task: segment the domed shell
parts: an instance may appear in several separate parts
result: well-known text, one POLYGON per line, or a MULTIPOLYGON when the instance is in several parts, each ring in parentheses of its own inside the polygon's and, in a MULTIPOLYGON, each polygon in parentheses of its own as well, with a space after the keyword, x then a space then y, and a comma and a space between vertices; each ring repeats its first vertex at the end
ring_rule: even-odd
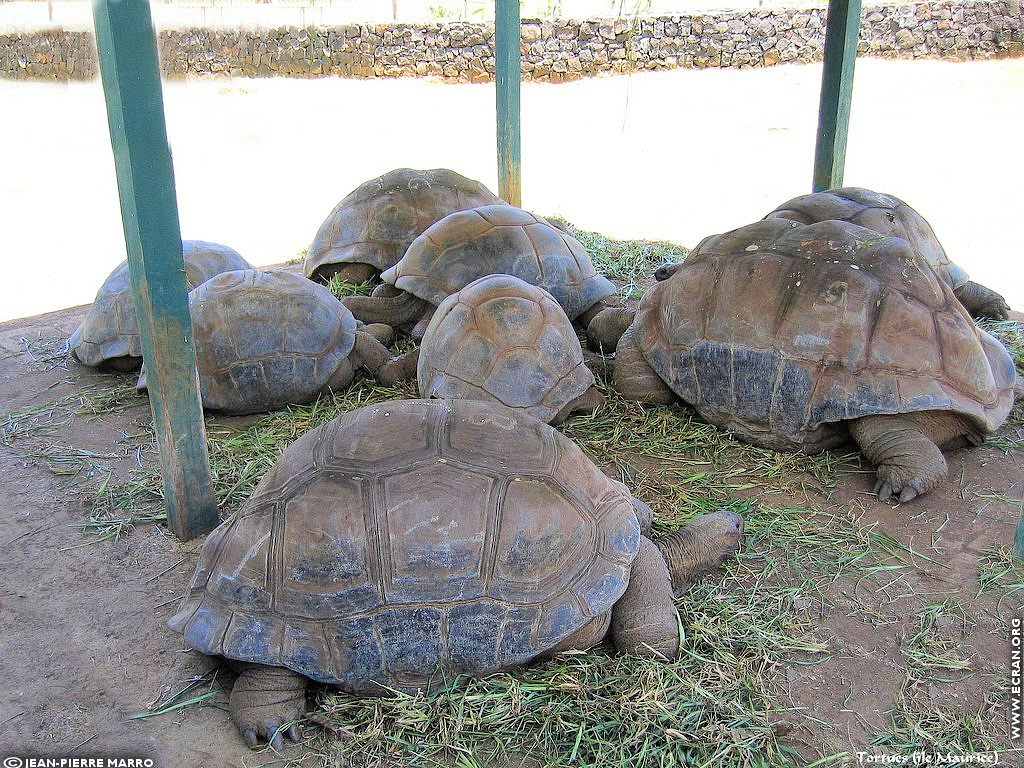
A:
POLYGON ((423 337, 417 371, 420 396, 426 398, 492 400, 520 410, 548 423, 567 406, 595 384, 594 376, 585 364, 580 341, 564 311, 549 293, 510 275, 491 275, 476 280, 441 302, 423 337))
POLYGON ((1013 402, 1014 365, 1002 344, 977 327, 948 287, 906 241, 837 220, 807 226, 774 217, 703 240, 671 278, 656 285, 641 301, 634 326, 640 347, 651 366, 679 397, 691 404, 705 420, 738 433, 750 442, 782 450, 827 448, 846 440, 845 420, 875 414, 892 414, 928 410, 952 410, 968 417, 983 430, 994 431, 1005 418, 1013 402))
POLYGON ((341 367, 355 368, 347 359, 355 344, 356 319, 328 289, 298 275, 280 271, 243 270, 224 273, 207 281, 191 292, 189 302, 203 405, 207 408, 232 413, 251 413, 275 409, 291 403, 306 403, 315 399, 341 367))
POLYGON ((541 421, 498 405, 472 401, 413 400, 388 402, 351 411, 305 434, 285 451, 242 508, 209 535, 182 609, 169 621, 191 647, 208 654, 291 669, 310 678, 358 692, 381 692, 380 685, 408 690, 443 681, 433 672, 482 674, 529 661, 611 607, 625 589, 639 542, 639 528, 628 493, 602 473, 575 444, 541 421))
POLYGON ((884 235, 904 238, 924 258, 946 283, 956 290, 970 279, 964 270, 950 261, 928 222, 913 208, 897 197, 857 187, 845 187, 799 196, 781 205, 765 218, 784 218, 804 224, 811 224, 828 220, 840 220, 868 228, 884 235))
MULTIPOLYGON (((111 361, 125 359, 125 367, 137 367, 141 364, 142 350, 131 287, 128 261, 124 260, 110 275, 99 290, 85 320, 74 333, 68 343, 73 356, 85 365, 98 366, 111 361)), ((191 290, 212 277, 224 271, 252 268, 250 264, 231 248, 211 242, 184 240, 182 244, 187 289, 191 290)))
POLYGON ((322 224, 304 258, 304 274, 313 279, 329 278, 333 267, 346 263, 366 263, 382 271, 395 264, 403 255, 411 242, 429 226, 451 212, 502 201, 482 184, 447 169, 419 170, 403 168, 394 170, 362 184, 337 204, 322 224))
POLYGON ((615 287, 596 271, 585 248, 569 234, 554 227, 542 218, 510 205, 488 205, 451 214, 432 225, 412 243, 400 262, 382 274, 382 280, 436 305, 476 279, 490 274, 509 274, 549 291, 572 321, 602 299, 615 293, 615 287))

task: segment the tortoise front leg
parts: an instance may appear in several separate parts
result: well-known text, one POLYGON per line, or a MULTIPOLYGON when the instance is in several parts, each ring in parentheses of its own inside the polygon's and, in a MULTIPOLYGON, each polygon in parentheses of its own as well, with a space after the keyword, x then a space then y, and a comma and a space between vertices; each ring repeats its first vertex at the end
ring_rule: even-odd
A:
POLYGON ((909 501, 933 488, 947 476, 947 464, 939 447, 980 441, 981 436, 966 420, 950 412, 925 411, 911 414, 870 416, 850 421, 848 426, 852 437, 857 442, 866 458, 876 466, 876 482, 873 490, 883 502, 895 497, 902 503, 909 501))
POLYGON ((956 296, 972 316, 976 318, 987 318, 995 320, 1007 320, 1010 308, 1003 296, 992 290, 971 280, 953 290, 956 296))
POLYGON ((305 710, 305 678, 289 669, 255 664, 236 665, 239 672, 229 698, 229 708, 231 717, 248 746, 254 748, 261 739, 269 743, 277 752, 283 748, 282 732, 294 741, 300 740, 296 721, 301 718, 305 710), (282 726, 292 723, 283 731, 282 726))
POLYGON ((415 377, 419 349, 393 359, 389 350, 369 333, 359 330, 356 334, 356 343, 350 355, 353 366, 361 366, 371 373, 378 382, 386 386, 392 385, 398 381, 415 377))
POLYGON ((651 367, 644 356, 635 337, 635 326, 630 326, 618 341, 613 378, 613 387, 626 399, 665 404, 670 404, 676 399, 672 391, 651 367))
POLYGON ((611 637, 618 652, 672 660, 678 656, 681 643, 680 626, 673 599, 673 591, 668 566, 657 546, 645 536, 641 536, 639 552, 633 562, 627 589, 612 608, 611 637))

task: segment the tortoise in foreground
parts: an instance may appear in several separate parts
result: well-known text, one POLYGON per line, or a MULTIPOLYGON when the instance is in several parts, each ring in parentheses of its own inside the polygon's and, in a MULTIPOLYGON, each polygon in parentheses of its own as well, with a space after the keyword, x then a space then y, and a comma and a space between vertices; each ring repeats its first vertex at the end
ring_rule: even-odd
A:
MULTIPOLYGON (((100 288, 86 318, 69 340, 70 353, 80 362, 86 365, 124 371, 136 370, 142 364, 142 349, 131 286, 128 261, 124 260, 110 275, 100 288)), ((231 248, 214 243, 186 239, 182 243, 186 282, 188 291, 225 270, 252 269, 250 264, 231 248)))
MULTIPOLYGON (((290 272, 250 270, 224 272, 192 290, 189 299, 203 407, 233 415, 270 411, 288 404, 308 403, 327 391, 344 389, 351 383, 359 367, 363 367, 385 385, 396 381, 396 367, 388 362, 391 354, 372 333, 381 329, 364 329, 327 288, 290 272)), ((137 388, 147 388, 144 369, 137 388)))
POLYGON ((500 203, 500 199, 482 184, 447 169, 419 170, 404 168, 394 170, 362 184, 337 204, 320 227, 304 259, 303 269, 306 276, 326 283, 336 273, 346 282, 359 283, 372 278, 398 261, 414 239, 430 225, 452 212, 489 204, 500 203))
POLYGON ((451 214, 432 225, 414 240, 400 261, 382 273, 381 278, 387 284, 370 297, 347 297, 344 302, 360 320, 398 325, 414 323, 413 338, 421 337, 437 305, 478 278, 493 274, 509 274, 549 292, 562 307, 570 320, 577 321, 586 329, 600 313, 602 319, 595 323, 595 332, 609 318, 624 311, 606 307, 604 300, 615 294, 615 286, 596 271, 585 248, 568 233, 553 226, 543 218, 509 205, 488 205, 451 214))
MULTIPOLYGON (((765 218, 782 218, 808 224, 830 220, 846 221, 875 231, 883 235, 901 237, 909 243, 953 290, 955 295, 973 317, 1004 320, 1008 317, 1009 307, 1004 298, 996 292, 970 280, 962 268, 951 262, 928 222, 914 209, 898 198, 858 187, 847 187, 799 196, 783 203, 765 218)), ((667 265, 658 270, 656 276, 659 280, 667 278, 678 266, 667 265)))
POLYGON ((839 220, 806 225, 780 218, 770 218, 702 241, 670 278, 655 285, 642 299, 633 323, 620 340, 613 378, 615 387, 627 397, 668 403, 677 396, 691 405, 704 420, 727 429, 747 442, 779 450, 821 451, 853 439, 876 468, 876 492, 882 501, 894 496, 904 502, 932 488, 946 476, 946 464, 940 448, 978 443, 1004 421, 1013 403, 1015 371, 1012 359, 999 342, 976 326, 951 289, 907 241, 839 220))
POLYGON ((610 634, 618 651, 675 658, 681 643, 673 600, 699 576, 739 550, 743 526, 740 516, 727 510, 697 517, 686 527, 654 543, 646 536, 651 510, 599 470, 574 443, 540 420, 497 404, 473 401, 407 400, 364 406, 311 430, 286 449, 243 506, 208 536, 183 606, 169 623, 194 650, 234 661, 239 673, 230 697, 231 716, 249 746, 261 738, 280 748, 281 730, 304 713, 306 678, 332 684, 350 693, 375 695, 428 688, 460 673, 483 675, 572 648, 588 649, 610 634))
POLYGON ((594 376, 586 366, 579 338, 564 311, 550 294, 511 275, 492 275, 478 279, 441 302, 425 333, 419 350, 417 374, 420 397, 428 398, 490 400, 515 408, 553 425, 559 425, 572 411, 593 411, 604 399, 596 388, 594 376))

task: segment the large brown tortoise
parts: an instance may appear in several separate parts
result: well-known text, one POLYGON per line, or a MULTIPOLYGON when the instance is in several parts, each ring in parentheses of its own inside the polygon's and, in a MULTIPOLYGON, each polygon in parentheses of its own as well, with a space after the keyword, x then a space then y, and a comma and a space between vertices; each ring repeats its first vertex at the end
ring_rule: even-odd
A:
POLYGON ((383 286, 371 297, 347 297, 344 302, 360 320, 397 325, 416 323, 411 336, 420 338, 436 307, 446 298, 480 277, 493 274, 509 274, 546 290, 556 299, 571 320, 579 321, 586 330, 593 323, 596 328, 625 311, 607 306, 604 301, 615 294, 615 286, 596 271, 587 250, 569 233, 552 225, 543 218, 510 205, 488 205, 451 214, 432 225, 414 240, 400 261, 382 273, 383 286))
MULTIPOLYGON (((959 266, 951 262, 929 223, 914 209, 897 197, 857 187, 844 187, 796 197, 784 203, 768 214, 766 218, 781 218, 808 224, 829 220, 845 221, 871 229, 879 233, 904 238, 953 290, 955 294, 973 317, 1003 320, 1008 318, 1009 306, 1000 294, 984 286, 969 280, 967 273, 959 266)), ((675 264, 659 268, 656 278, 665 280, 676 268, 675 264)))
POLYGON ((592 411, 604 401, 586 364, 579 338, 564 311, 549 293, 510 275, 490 275, 474 281, 441 302, 424 335, 418 356, 417 374, 420 397, 429 398, 492 400, 523 411, 556 426, 574 411, 592 411))
MULTIPOLYGON (((378 336, 385 336, 390 329, 363 327, 327 288, 290 272, 250 270, 224 272, 198 286, 189 294, 189 310, 191 315, 201 396, 204 408, 230 414, 246 414, 274 410, 288 404, 304 404, 329 391, 339 391, 349 385, 361 366, 383 383, 390 384, 397 380, 397 369, 378 336)), ((145 368, 137 388, 146 389, 145 368)))
MULTIPOLYGON (((69 340, 69 351, 78 361, 86 365, 122 371, 136 370, 142 363, 142 349, 131 286, 128 261, 124 260, 108 277, 99 290, 83 323, 78 327, 69 340)), ((226 271, 252 268, 250 264, 235 251, 227 246, 204 241, 182 240, 186 285, 189 291, 218 274, 226 271)))
POLYGON ((335 274, 340 274, 342 280, 352 283, 364 282, 396 263, 404 254, 411 242, 430 225, 452 212, 502 201, 482 184, 447 169, 418 170, 401 167, 362 184, 337 204, 320 227, 304 258, 304 272, 307 277, 326 282, 335 274))
POLYGON ((668 403, 677 396, 691 405, 704 420, 727 429, 748 442, 780 450, 819 451, 853 439, 876 468, 878 498, 907 501, 937 485, 948 469, 940 448, 979 442, 1003 422, 1013 404, 1015 372, 1012 358, 998 341, 977 327, 951 289, 907 241, 839 220, 806 225, 780 218, 769 218, 724 234, 705 238, 667 281, 657 283, 641 300, 634 322, 619 341, 613 380, 616 388, 628 397, 668 403))
POLYGON ((744 531, 741 516, 726 510, 696 517, 688 526, 655 542, 648 538, 651 511, 620 483, 605 476, 574 443, 538 419, 496 404, 476 401, 410 400, 363 406, 308 432, 283 452, 243 506, 208 536, 184 603, 169 623, 193 649, 232 661, 239 673, 230 696, 231 716, 249 746, 262 738, 281 748, 283 731, 295 738, 293 722, 304 714, 306 679, 329 683, 351 693, 372 695, 429 688, 463 673, 483 675, 572 648, 590 648, 609 634, 618 650, 675 659, 682 644, 674 601, 701 574, 737 552, 744 531))

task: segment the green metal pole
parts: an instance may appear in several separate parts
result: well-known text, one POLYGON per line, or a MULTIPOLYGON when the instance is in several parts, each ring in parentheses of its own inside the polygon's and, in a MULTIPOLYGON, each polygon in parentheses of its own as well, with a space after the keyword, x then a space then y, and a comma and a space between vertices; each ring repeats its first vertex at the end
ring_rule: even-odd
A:
POLYGON ((211 477, 193 345, 172 165, 166 132, 156 46, 148 0, 95 0, 93 10, 99 59, 120 198, 134 300, 147 372, 148 388, 158 443, 168 521, 173 532, 182 539, 190 539, 211 529, 217 522, 217 509, 211 487, 211 477))
POLYGON ((499 196, 514 206, 521 206, 521 166, 520 89, 521 69, 520 58, 520 12, 518 0, 496 0, 495 23, 495 54, 498 176, 499 196))
POLYGON ((830 0, 827 15, 823 68, 813 180, 813 192, 842 186, 858 35, 860 26, 861 0, 830 0))

